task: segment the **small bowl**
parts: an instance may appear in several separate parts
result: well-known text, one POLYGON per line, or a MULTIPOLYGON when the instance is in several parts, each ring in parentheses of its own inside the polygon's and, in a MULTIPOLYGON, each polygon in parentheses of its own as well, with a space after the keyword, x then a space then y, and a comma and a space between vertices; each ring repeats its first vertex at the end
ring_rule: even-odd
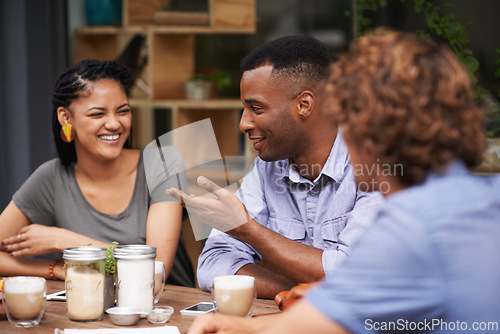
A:
POLYGON ((147 314, 140 309, 132 307, 113 307, 107 309, 106 312, 110 317, 111 321, 116 325, 123 326, 128 326, 136 324, 140 318, 141 314, 147 314))
POLYGON ((157 306, 159 307, 154 307, 152 311, 150 311, 147 315, 148 320, 152 323, 163 323, 167 322, 170 318, 174 311, 174 308, 170 306, 157 306))

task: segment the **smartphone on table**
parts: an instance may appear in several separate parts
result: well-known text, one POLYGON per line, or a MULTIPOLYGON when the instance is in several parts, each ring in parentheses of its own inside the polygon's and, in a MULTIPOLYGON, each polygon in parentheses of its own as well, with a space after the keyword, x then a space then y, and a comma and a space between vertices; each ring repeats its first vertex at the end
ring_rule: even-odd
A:
POLYGON ((47 300, 66 301, 66 290, 62 290, 48 295, 46 297, 47 300))
POLYGON ((201 314, 212 312, 216 310, 216 308, 212 302, 201 302, 196 304, 195 304, 186 308, 181 310, 180 313, 182 315, 186 315, 195 316, 201 314))

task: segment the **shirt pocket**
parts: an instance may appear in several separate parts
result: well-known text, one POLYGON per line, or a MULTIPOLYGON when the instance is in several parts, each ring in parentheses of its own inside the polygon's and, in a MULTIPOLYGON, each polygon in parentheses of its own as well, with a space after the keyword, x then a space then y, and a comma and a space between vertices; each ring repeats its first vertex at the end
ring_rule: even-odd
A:
POLYGON ((347 215, 339 217, 334 219, 328 220, 322 223, 321 230, 321 236, 325 245, 329 245, 338 244, 339 236, 344 229, 346 225, 347 219, 347 215))
POLYGON ((269 219, 268 227, 274 231, 292 240, 301 241, 305 240, 306 232, 305 226, 302 221, 295 218, 290 217, 270 216, 269 219))

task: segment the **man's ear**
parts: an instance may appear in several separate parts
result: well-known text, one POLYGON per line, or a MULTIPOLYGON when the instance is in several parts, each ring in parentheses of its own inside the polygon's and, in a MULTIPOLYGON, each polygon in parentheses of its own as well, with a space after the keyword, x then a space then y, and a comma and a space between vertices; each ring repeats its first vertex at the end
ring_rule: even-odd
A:
POLYGON ((314 98, 314 94, 309 90, 303 90, 305 91, 301 92, 297 98, 297 104, 298 114, 300 118, 305 118, 309 117, 312 113, 314 108, 315 101, 314 98))
POLYGON ((62 126, 66 124, 70 123, 71 115, 70 111, 67 109, 61 106, 57 108, 57 114, 58 120, 61 125, 62 126))
POLYGON ((361 142, 361 144, 359 148, 363 156, 368 159, 371 160, 375 161, 375 145, 372 139, 368 138, 364 138, 361 142))

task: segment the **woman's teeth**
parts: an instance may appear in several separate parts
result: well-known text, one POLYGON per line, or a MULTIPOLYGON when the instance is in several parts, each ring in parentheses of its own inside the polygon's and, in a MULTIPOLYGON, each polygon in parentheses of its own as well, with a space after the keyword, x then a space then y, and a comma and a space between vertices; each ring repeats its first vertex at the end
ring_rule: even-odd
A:
POLYGON ((100 139, 107 141, 113 141, 118 139, 119 137, 118 133, 117 135, 107 135, 99 136, 100 139))

